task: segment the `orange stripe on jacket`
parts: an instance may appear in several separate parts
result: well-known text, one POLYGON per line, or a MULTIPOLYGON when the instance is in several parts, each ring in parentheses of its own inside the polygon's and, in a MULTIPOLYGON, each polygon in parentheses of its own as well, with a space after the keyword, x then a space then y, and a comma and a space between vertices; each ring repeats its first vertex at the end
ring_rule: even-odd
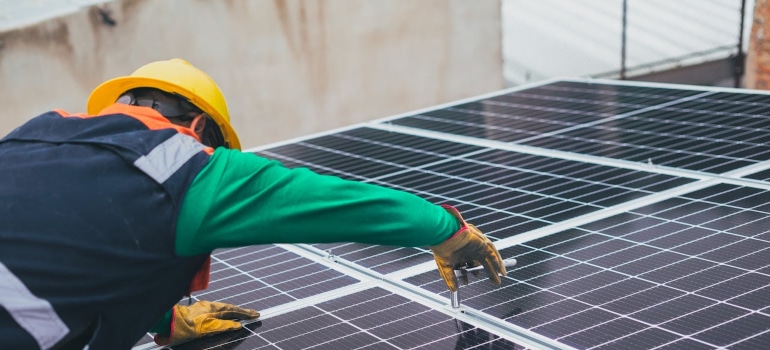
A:
MULTIPOLYGON (((64 117, 90 118, 115 114, 121 114, 129 116, 143 123, 149 130, 174 129, 180 133, 193 137, 200 142, 200 138, 192 129, 172 123, 155 110, 149 107, 137 106, 116 103, 105 108, 97 115, 89 115, 80 113, 76 114, 71 114, 58 108, 53 111, 64 117)), ((214 149, 207 146, 204 150, 209 155, 213 153, 214 149)))

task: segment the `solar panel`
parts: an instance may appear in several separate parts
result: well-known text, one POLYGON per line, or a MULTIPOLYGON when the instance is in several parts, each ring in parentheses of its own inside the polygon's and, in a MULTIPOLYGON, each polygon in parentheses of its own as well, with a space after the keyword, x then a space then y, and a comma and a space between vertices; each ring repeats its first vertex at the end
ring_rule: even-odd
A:
MULTIPOLYGON (((694 340, 711 347, 727 346, 769 330, 770 316, 763 309, 770 307, 770 298, 759 296, 769 290, 770 276, 760 271, 770 267, 770 227, 766 224, 770 213, 765 209, 769 193, 765 190, 726 185, 715 186, 662 201, 509 248, 500 253, 519 258, 520 267, 511 270, 504 286, 496 289, 484 283, 474 283, 466 288, 464 302, 469 306, 577 348, 646 348, 673 342, 694 340), (713 201, 713 197, 731 197, 729 192, 747 192, 743 200, 713 201), (654 339, 638 339, 649 333, 656 334, 654 339)), ((406 279, 433 292, 447 294, 431 272, 406 279)))
POLYGON ((770 111, 770 96, 753 94, 626 86, 607 84, 568 82, 557 82, 540 87, 511 93, 393 120, 393 124, 481 138, 639 162, 648 161, 657 164, 687 169, 720 173, 770 159, 770 120, 766 117, 770 111))
MULTIPOLYGON (((770 126, 770 95, 756 91, 642 83, 561 79, 525 86, 253 150, 286 165, 411 192, 435 203, 451 203, 491 238, 505 258, 518 259, 499 288, 475 277, 459 290, 461 308, 451 308, 449 292, 437 273, 429 250, 424 247, 408 248, 348 243, 301 245, 268 245, 215 251, 211 287, 192 298, 224 301, 260 310, 263 316, 240 331, 218 335, 173 347, 177 349, 417 349, 523 349, 527 348, 602 349, 696 349, 703 348, 756 349, 770 346, 770 173, 770 152, 766 140, 770 126)), ((147 336, 135 349, 154 348, 147 336)))

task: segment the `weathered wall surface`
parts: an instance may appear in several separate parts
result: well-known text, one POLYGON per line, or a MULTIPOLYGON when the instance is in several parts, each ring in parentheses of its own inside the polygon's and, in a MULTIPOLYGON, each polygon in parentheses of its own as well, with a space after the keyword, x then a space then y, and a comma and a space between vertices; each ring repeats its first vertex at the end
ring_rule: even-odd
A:
POLYGON ((770 21, 766 20, 770 17, 770 7, 767 0, 756 0, 754 10, 753 23, 747 24, 751 26, 751 33, 749 39, 749 47, 746 58, 744 78, 744 84, 746 88, 766 90, 770 89, 770 41, 767 39, 770 34, 770 21))
POLYGON ((41 23, 0 33, 0 135, 4 135, 22 122, 49 109, 60 108, 72 112, 84 112, 88 93, 103 80, 129 73, 148 61, 177 57, 184 58, 210 74, 219 84, 228 100, 233 123, 245 148, 288 139, 497 90, 503 87, 501 43, 500 0, 391 0, 387 1, 313 0, 117 0, 104 4, 116 25, 105 24, 95 6, 41 23))

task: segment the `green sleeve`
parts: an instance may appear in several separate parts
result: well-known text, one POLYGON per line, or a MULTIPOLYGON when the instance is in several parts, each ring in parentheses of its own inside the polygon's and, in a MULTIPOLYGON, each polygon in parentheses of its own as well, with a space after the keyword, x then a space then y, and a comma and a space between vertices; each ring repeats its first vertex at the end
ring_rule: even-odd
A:
POLYGON ((181 255, 208 253, 217 248, 276 243, 316 243, 349 242, 403 246, 421 246, 434 245, 444 241, 460 228, 458 220, 439 206, 412 194, 362 182, 344 180, 337 177, 318 174, 304 168, 290 169, 277 162, 249 153, 219 148, 213 153, 207 166, 197 175, 184 198, 177 225, 176 240, 176 252, 181 255))
POLYGON ((163 317, 148 331, 151 333, 156 333, 162 336, 167 336, 170 334, 173 309, 171 309, 165 313, 163 317))

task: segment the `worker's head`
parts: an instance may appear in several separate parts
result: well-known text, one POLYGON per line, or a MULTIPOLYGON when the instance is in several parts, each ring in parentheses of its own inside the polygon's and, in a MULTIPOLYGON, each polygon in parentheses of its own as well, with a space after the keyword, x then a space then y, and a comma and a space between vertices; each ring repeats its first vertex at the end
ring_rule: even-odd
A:
POLYGON ((104 82, 92 91, 87 104, 87 113, 96 114, 115 102, 153 108, 174 124, 192 128, 201 138, 203 143, 213 147, 221 146, 237 149, 241 149, 238 138, 230 123, 230 117, 224 97, 218 85, 204 72, 181 59, 152 62, 141 67, 128 76, 120 77, 104 82))

